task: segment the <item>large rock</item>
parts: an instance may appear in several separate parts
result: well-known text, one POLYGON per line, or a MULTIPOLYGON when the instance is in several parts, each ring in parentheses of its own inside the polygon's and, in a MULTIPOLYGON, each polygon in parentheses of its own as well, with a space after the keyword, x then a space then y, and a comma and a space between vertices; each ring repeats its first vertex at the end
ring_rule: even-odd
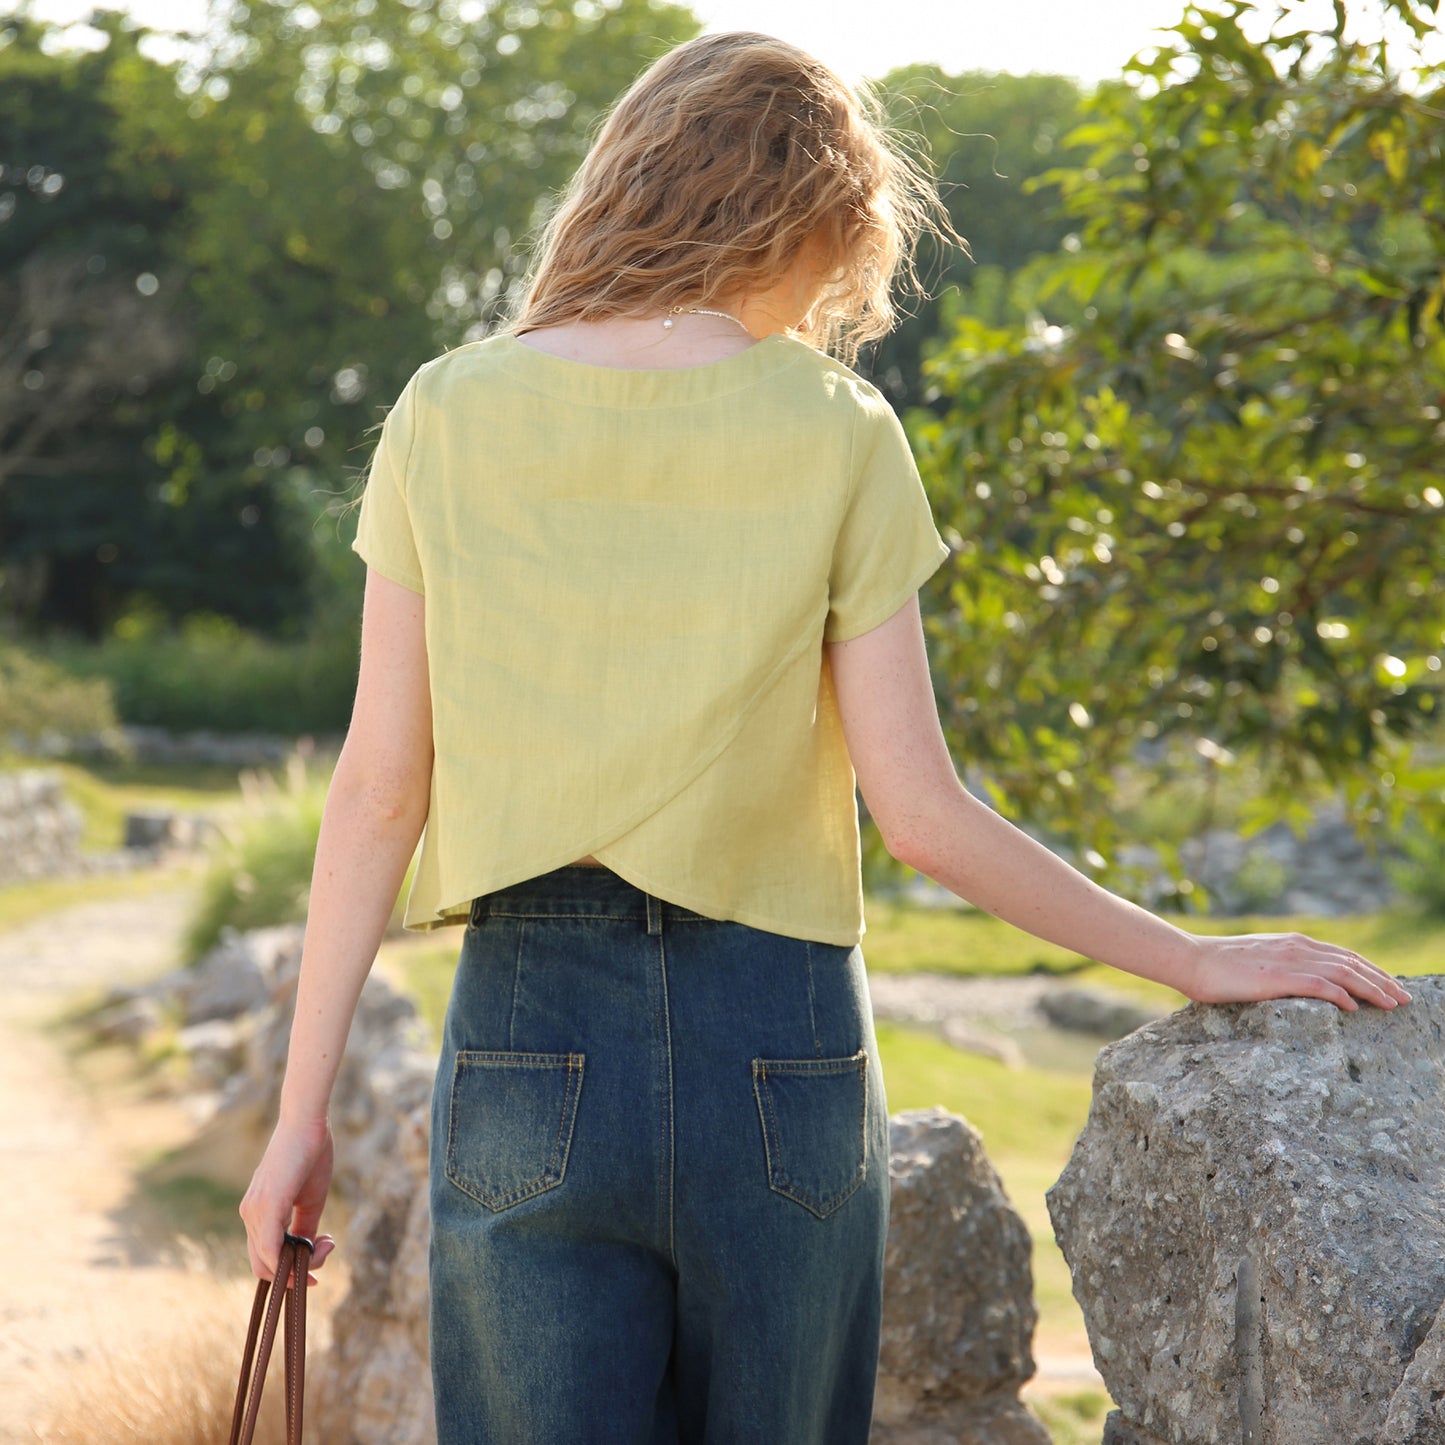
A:
POLYGON ((1161 1016, 1161 1011, 1112 990, 1071 986, 1060 986, 1042 993, 1039 1005, 1044 1016, 1057 1028, 1096 1035, 1108 1039, 1118 1039, 1161 1016))
MULTIPOLYGON (((337 1154, 332 1186, 348 1199, 365 1199, 379 1171, 391 1167, 399 1131, 412 1111, 429 1101, 436 1062, 425 1027, 413 1003, 373 970, 363 982, 332 1096, 330 1114, 337 1154)), ((300 928, 261 930, 240 936, 224 956, 236 962, 234 981, 237 997, 254 986, 247 981, 247 967, 270 993, 270 1002, 243 1036, 244 1046, 235 1071, 226 1079, 219 1103, 222 1111, 248 1113, 269 1127, 277 1117, 288 1052, 299 971, 300 928), (254 941, 249 953, 241 946, 254 941)), ((208 984, 201 997, 211 996, 208 984)))
POLYGON ((239 932, 224 928, 220 941, 192 968, 180 970, 159 982, 158 991, 178 1003, 188 1025, 219 1019, 233 1019, 290 998, 299 974, 303 929, 298 924, 239 932))
POLYGON ((348 1445, 436 1445, 431 1389, 428 1332, 429 1287, 428 1278, 429 1214, 427 1190, 429 1107, 423 1104, 398 1123, 390 1158, 378 1159, 352 1218, 345 1244, 351 1270, 349 1291, 332 1318, 332 1346, 315 1371, 314 1413, 321 1440, 348 1445))
POLYGON ((1032 1295, 1031 1242, 1026 1225, 1005 1195, 976 1130, 960 1117, 938 1109, 899 1114, 890 1120, 890 1224, 886 1249, 884 1320, 872 1440, 878 1445, 1048 1445, 1049 1435, 1018 1399, 1019 1387, 1035 1373, 1030 1344, 1037 1314, 1032 1295))
POLYGON ((1090 1120, 1048 1202, 1100 1371, 1117 1405, 1105 1438, 1115 1445, 1184 1445, 1244 1441, 1262 1445, 1441 1445, 1445 1440, 1445 1318, 1445 978, 1411 979, 1412 1003, 1395 1010, 1346 1013, 1320 1000, 1294 999, 1225 1007, 1195 1004, 1104 1049, 1098 1058, 1090 1120))

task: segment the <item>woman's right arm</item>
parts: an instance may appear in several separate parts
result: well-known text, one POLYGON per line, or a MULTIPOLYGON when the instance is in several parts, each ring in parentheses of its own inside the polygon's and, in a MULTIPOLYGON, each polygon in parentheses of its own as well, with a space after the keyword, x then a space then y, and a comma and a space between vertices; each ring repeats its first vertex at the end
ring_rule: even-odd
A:
POLYGON ((891 854, 961 897, 1028 932, 1120 969, 1165 983, 1194 1000, 1217 1002, 1296 996, 1318 996, 1352 1011, 1358 998, 1388 1008, 1411 997, 1392 976, 1348 950, 1294 933, 1209 937, 1190 934, 1098 886, 968 793, 959 780, 941 733, 916 596, 891 619, 857 639, 826 645, 844 731, 861 792, 891 854))
MULTIPOLYGON (((252 1269, 263 1280, 273 1276, 285 1229, 314 1237, 331 1180, 332 1146, 328 1115, 330 1097, 360 993, 375 956, 427 816, 433 755, 432 722, 422 596, 368 569, 357 692, 350 727, 327 793, 314 867, 288 1056, 276 1128, 239 1209, 246 1224, 252 1269)), ((332 1245, 319 1240, 313 1263, 320 1265, 332 1245)))

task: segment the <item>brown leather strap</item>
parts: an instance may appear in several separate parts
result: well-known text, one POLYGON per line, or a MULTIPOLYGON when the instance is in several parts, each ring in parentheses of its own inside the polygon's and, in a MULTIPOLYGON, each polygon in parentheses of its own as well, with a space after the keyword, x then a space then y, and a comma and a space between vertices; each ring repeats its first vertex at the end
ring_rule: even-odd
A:
POLYGON ((259 1412, 266 1371, 274 1343, 276 1327, 284 1304, 286 1308, 284 1331, 286 1433, 287 1445, 301 1445, 304 1392, 304 1345, 307 1275, 314 1246, 312 1241, 286 1232, 272 1281, 258 1280, 233 1412, 229 1445, 251 1445, 259 1412))

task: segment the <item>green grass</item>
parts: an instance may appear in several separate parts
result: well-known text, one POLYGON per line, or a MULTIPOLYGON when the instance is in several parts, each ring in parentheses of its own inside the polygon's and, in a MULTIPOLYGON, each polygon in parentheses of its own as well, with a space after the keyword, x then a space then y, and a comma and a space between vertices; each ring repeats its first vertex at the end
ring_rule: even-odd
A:
POLYGON ((224 816, 238 805, 241 797, 237 769, 214 766, 176 767, 118 761, 82 764, 66 762, 45 765, 63 776, 66 795, 78 805, 86 821, 80 846, 87 851, 109 851, 124 846, 124 820, 128 813, 157 810, 224 816))
MULTIPOLYGON (((1143 978, 1089 961, 1068 950, 1038 940, 986 914, 964 909, 918 907, 887 900, 870 899, 867 907, 868 929, 862 944, 870 972, 878 973, 932 972, 973 977, 1047 973, 1080 984, 1101 985, 1177 1007, 1185 1000, 1175 991, 1143 978)), ((1445 918, 1433 917, 1415 906, 1401 905, 1379 913, 1342 918, 1306 917, 1257 917, 1223 918, 1192 916, 1178 921, 1189 931, 1207 935, 1300 931, 1354 949, 1390 972, 1408 976, 1440 971, 1445 948, 1445 918)))
POLYGON ((174 1172, 174 1159, 183 1151, 175 1151, 142 1170, 137 1182, 138 1201, 153 1219, 157 1230, 165 1229, 192 1239, 234 1239, 240 1192, 230 1185, 200 1174, 174 1172))
POLYGON ((1031 973, 1068 974, 1090 967, 1089 961, 1072 951, 1036 939, 984 913, 946 907, 924 907, 871 897, 867 904, 867 928, 863 947, 869 969, 876 972, 933 972, 974 976, 1010 975, 1031 973))
POLYGON ((460 949, 461 932, 457 929, 454 940, 441 944, 410 937, 384 943, 379 956, 379 966, 415 1004, 435 1043, 439 1047, 454 974, 460 949))
MULTIPOLYGON (((241 793, 234 768, 160 766, 120 761, 100 763, 48 762, 10 758, 6 766, 39 767, 61 774, 66 796, 79 807, 84 818, 81 852, 114 851, 122 846, 126 813, 151 809, 168 809, 224 816, 239 804, 241 793)), ((0 930, 14 928, 68 907, 118 897, 133 897, 175 888, 179 870, 169 867, 25 881, 0 887, 0 930)), ((179 873, 189 882, 191 870, 183 866, 179 873)))
POLYGON ((225 926, 239 931, 304 921, 328 780, 311 773, 299 764, 289 770, 286 782, 258 788, 230 821, 212 856, 182 945, 186 959, 196 961, 217 942, 225 926))
POLYGON ((1032 1398, 1028 1402, 1048 1430, 1054 1445, 1098 1445, 1106 1416, 1113 1405, 1102 1391, 1085 1389, 1041 1398, 1032 1398))

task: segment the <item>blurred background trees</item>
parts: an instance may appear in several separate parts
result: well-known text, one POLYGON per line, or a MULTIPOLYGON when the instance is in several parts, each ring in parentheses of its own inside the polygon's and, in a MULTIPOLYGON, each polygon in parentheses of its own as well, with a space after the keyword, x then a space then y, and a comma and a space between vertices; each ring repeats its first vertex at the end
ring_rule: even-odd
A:
MULTIPOLYGON (((1221 1, 1187 9, 1166 46, 1091 94, 1056 76, 948 75, 922 64, 884 78, 886 108, 931 156, 972 259, 926 246, 918 259, 930 295, 864 365, 908 418, 940 522, 957 551, 930 597, 933 663, 952 743, 1003 806, 1107 869, 1121 840, 1121 788, 1183 770, 1215 784, 1247 768, 1255 820, 1287 816, 1323 788, 1343 787, 1363 819, 1439 806, 1445 775, 1416 744, 1438 733, 1442 631, 1441 407, 1445 405, 1445 85, 1407 43, 1437 25, 1432 0, 1385 0, 1400 36, 1387 47, 1350 41, 1341 5, 1333 28, 1305 28, 1298 6, 1221 1)), ((342 511, 369 453, 371 430, 418 363, 495 325, 550 197, 576 164, 600 111, 655 54, 698 29, 687 9, 632 0, 499 7, 480 0, 257 2, 218 9, 208 34, 158 46, 114 12, 94 15, 87 49, 22 13, 0 20, 0 647, 39 649, 73 675, 109 678, 123 720, 300 731, 344 727, 355 662, 359 577, 342 511)))
POLYGON ((319 555, 342 545, 327 518, 367 457, 367 432, 419 362, 484 330, 525 262, 519 242, 580 157, 595 117, 653 53, 697 29, 686 11, 629 0, 614 5, 418 6, 390 0, 304 5, 260 2, 219 11, 214 30, 172 64, 146 58, 139 35, 115 12, 95 16, 104 47, 84 52, 57 47, 55 29, 17 16, 0 23, 0 612, 11 631, 63 627, 95 638, 206 613, 270 633, 298 636, 342 588, 342 611, 354 622, 357 570, 319 555))

